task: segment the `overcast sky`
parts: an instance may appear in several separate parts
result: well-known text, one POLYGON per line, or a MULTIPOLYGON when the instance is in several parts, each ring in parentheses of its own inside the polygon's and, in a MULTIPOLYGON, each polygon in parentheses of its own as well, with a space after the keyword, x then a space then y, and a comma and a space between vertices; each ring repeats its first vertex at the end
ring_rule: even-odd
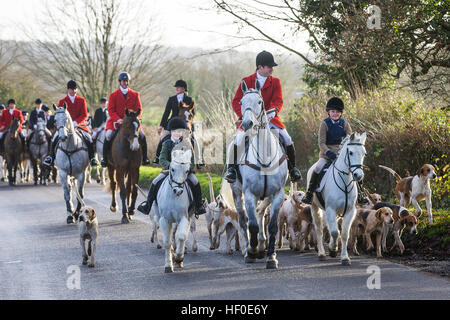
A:
MULTIPOLYGON (((164 32, 164 44, 171 46, 177 46, 200 47, 207 49, 215 49, 223 47, 230 44, 231 39, 217 34, 236 34, 236 28, 232 24, 232 18, 225 14, 217 14, 216 11, 209 11, 199 10, 199 8, 212 7, 212 0, 146 0, 148 5, 155 9, 159 12, 158 18, 161 22, 164 32)), ((36 17, 40 11, 45 0, 0 0, 0 38, 7 39, 23 40, 18 29, 18 24, 21 23, 28 27, 38 28, 36 24, 36 17)), ((264 49, 279 51, 278 47, 272 46, 262 42, 257 42, 240 49, 258 52, 264 49)), ((304 38, 302 39, 294 39, 293 45, 304 52, 306 47, 304 38)))

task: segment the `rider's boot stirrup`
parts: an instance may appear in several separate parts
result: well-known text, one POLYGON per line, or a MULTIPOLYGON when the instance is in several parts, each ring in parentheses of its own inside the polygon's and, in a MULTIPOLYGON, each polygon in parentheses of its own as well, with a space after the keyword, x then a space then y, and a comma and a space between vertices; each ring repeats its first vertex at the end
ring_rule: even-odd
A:
POLYGON ((233 146, 233 153, 234 151, 233 158, 233 163, 227 165, 227 171, 224 179, 230 183, 234 183, 236 181, 237 175, 237 146, 235 143, 233 146))
POLYGON ((297 182, 301 180, 302 178, 301 172, 296 168, 295 163, 296 162, 295 151, 294 145, 292 144, 293 145, 286 146, 286 152, 288 157, 289 171, 290 177, 292 182, 297 182))
POLYGON ((149 194, 148 192, 147 200, 141 203, 137 208, 137 210, 146 215, 150 215, 149 214, 151 210, 152 204, 156 196, 155 194, 156 192, 156 186, 152 183, 150 187, 149 194))

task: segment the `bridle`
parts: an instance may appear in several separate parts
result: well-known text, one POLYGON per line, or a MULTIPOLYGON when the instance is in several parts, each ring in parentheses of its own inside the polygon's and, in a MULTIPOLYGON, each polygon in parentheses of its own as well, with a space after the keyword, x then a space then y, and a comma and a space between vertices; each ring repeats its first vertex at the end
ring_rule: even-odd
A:
MULTIPOLYGON (((349 149, 347 147, 344 162, 346 165, 346 170, 348 171, 341 170, 336 167, 336 163, 337 159, 333 161, 333 176, 334 181, 336 185, 345 195, 345 204, 343 214, 347 211, 348 203, 348 194, 353 190, 355 181, 354 174, 357 169, 363 170, 364 167, 362 163, 360 164, 356 164, 352 165, 350 161, 349 149), (340 187, 336 180, 335 169, 338 173, 338 175, 344 185, 344 189, 340 187), (344 177, 341 175, 349 176, 351 172, 352 178, 348 184, 346 183, 344 177)), ((364 147, 364 144, 354 142, 346 144, 346 146, 355 145, 364 147)))
POLYGON ((256 90, 248 90, 243 94, 243 98, 241 99, 240 103, 242 106, 242 101, 245 96, 249 94, 256 94, 259 96, 260 100, 261 111, 256 116, 256 114, 251 107, 245 108, 244 113, 241 115, 243 116, 245 112, 249 111, 252 113, 253 117, 258 123, 254 123, 254 127, 264 128, 267 124, 261 124, 263 120, 263 117, 266 113, 264 101, 260 92, 256 90))
MULTIPOLYGON (((185 180, 181 182, 178 182, 174 180, 172 175, 172 171, 170 169, 169 174, 169 184, 172 189, 174 189, 174 185, 179 188, 182 189, 184 188, 184 183, 185 183, 187 179, 187 175, 185 180)), ((182 165, 190 164, 191 163, 175 162, 176 163, 182 165)), ((172 162, 174 162, 173 160, 172 162)))

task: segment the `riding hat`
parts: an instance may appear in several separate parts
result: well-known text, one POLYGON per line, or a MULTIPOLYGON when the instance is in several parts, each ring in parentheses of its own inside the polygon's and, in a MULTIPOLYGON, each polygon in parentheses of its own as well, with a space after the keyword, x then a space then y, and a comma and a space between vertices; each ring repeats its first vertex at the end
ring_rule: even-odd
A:
POLYGON ((8 107, 9 105, 10 104, 16 104, 16 103, 15 99, 9 99, 8 102, 8 107))
POLYGON ((122 72, 122 74, 121 72, 118 78, 118 81, 130 81, 131 79, 130 75, 126 72, 122 72))
POLYGON ((67 84, 67 89, 71 89, 73 90, 77 89, 77 85, 75 81, 74 80, 70 80, 67 84))
POLYGON ((170 131, 180 129, 186 129, 186 121, 179 117, 173 117, 168 123, 168 131, 170 131))
POLYGON ((35 104, 40 104, 38 105, 42 104, 42 100, 39 98, 35 100, 35 104))
POLYGON ((174 87, 183 87, 186 91, 187 89, 187 83, 183 80, 179 80, 175 83, 174 87))
POLYGON ((258 67, 260 65, 264 67, 265 66, 273 67, 278 65, 279 64, 275 63, 273 55, 269 52, 267 51, 263 51, 259 53, 256 58, 256 67, 258 67))
POLYGON ((328 100, 326 107, 326 111, 332 110, 336 110, 340 112, 342 112, 344 109, 344 105, 343 101, 340 98, 334 97, 328 100))
POLYGON ((2 103, 0 106, 0 110, 4 110, 5 108, 5 107, 2 103))
POLYGON ((23 116, 27 115, 29 113, 25 110, 23 110, 21 111, 23 116))
POLYGON ((100 100, 100 103, 106 103, 107 101, 108 100, 104 97, 103 96, 100 100))
POLYGON ((41 109, 45 112, 46 112, 50 110, 48 106, 44 104, 43 104, 41 109))

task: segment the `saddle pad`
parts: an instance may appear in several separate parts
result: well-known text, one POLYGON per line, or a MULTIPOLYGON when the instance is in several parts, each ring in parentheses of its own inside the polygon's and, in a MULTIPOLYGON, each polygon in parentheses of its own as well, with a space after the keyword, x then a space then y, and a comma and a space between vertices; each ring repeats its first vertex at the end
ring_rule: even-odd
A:
MULTIPOLYGON (((188 195, 188 199, 190 204, 189 210, 193 205, 193 194, 188 182, 186 181, 184 184, 188 195)), ((169 175, 167 175, 167 176, 159 181, 156 186, 156 193, 157 195, 163 183, 169 183, 168 179, 169 177, 169 175)), ((157 197, 155 197, 155 203, 158 204, 157 201, 157 197)))

